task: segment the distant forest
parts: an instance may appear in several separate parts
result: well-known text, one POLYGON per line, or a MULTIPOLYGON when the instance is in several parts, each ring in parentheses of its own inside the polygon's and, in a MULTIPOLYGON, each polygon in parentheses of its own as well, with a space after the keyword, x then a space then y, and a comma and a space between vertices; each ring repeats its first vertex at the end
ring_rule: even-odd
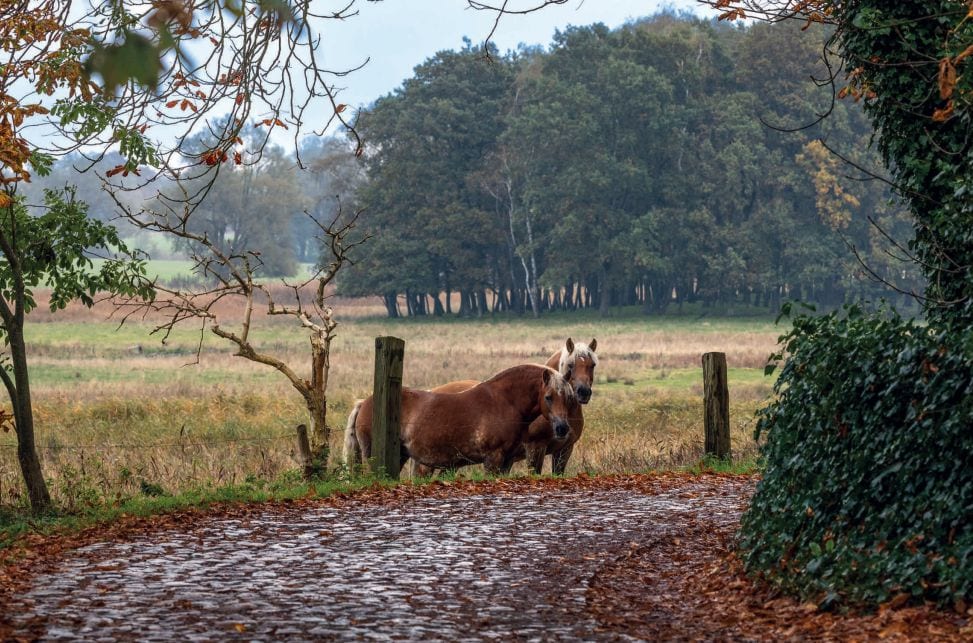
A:
POLYGON ((481 46, 441 52, 415 69, 415 75, 361 116, 358 127, 371 145, 365 159, 366 179, 357 196, 374 237, 340 285, 346 294, 384 296, 389 315, 476 314, 491 308, 536 313, 549 309, 596 308, 607 315, 613 306, 638 306, 651 314, 686 301, 721 307, 741 304, 776 309, 785 297, 834 306, 848 300, 896 295, 875 276, 907 291, 921 286, 915 265, 902 259, 913 233, 906 211, 892 204, 886 184, 867 173, 881 173, 881 163, 870 147, 871 129, 853 100, 833 100, 832 87, 811 80, 828 78, 820 41, 800 30, 801 24, 759 25, 745 29, 668 14, 645 19, 612 31, 598 24, 559 32, 548 48, 485 56, 481 46), (461 292, 460 310, 449 310, 449 292, 461 292), (831 148, 863 169, 842 163, 831 148))
MULTIPOLYGON (((265 148, 259 162, 225 166, 193 223, 231 251, 258 249, 266 276, 294 274, 297 262, 325 260, 305 211, 324 219, 361 212, 360 227, 371 235, 337 285, 342 296, 382 296, 389 316, 474 315, 502 311, 539 315, 547 310, 597 309, 607 316, 616 306, 636 306, 651 315, 688 302, 716 310, 744 306, 776 310, 784 299, 798 299, 830 308, 847 301, 896 297, 896 291, 922 291, 921 275, 908 254, 914 228, 907 212, 893 201, 871 142, 872 131, 854 100, 838 98, 844 79, 822 83, 831 73, 822 60, 823 41, 797 23, 738 27, 665 12, 612 30, 598 24, 559 31, 549 46, 503 53, 467 43, 460 50, 442 51, 415 68, 413 77, 360 113, 356 126, 367 145, 359 160, 343 138, 310 139, 301 147, 302 172, 295 159, 276 147, 265 148)), ((60 165, 42 185, 77 183, 94 216, 109 218, 115 204, 74 168, 85 163, 77 156, 60 165)), ((144 190, 122 196, 135 202, 155 198, 144 190)), ((143 239, 151 255, 166 251, 143 239)))
MULTIPOLYGON (((350 201, 363 178, 363 169, 344 138, 307 138, 300 147, 300 162, 277 145, 267 144, 258 127, 247 127, 242 135, 248 153, 241 163, 224 163, 211 186, 207 175, 197 185, 192 176, 184 176, 180 186, 167 183, 143 170, 140 177, 113 177, 113 183, 122 185, 113 198, 104 188, 100 176, 125 161, 116 153, 97 159, 88 159, 76 153, 57 162, 48 177, 34 177, 31 183, 19 187, 29 204, 36 205, 43 201, 42 190, 76 186, 76 198, 87 203, 89 216, 115 224, 123 237, 155 259, 184 259, 189 255, 185 243, 166 238, 162 234, 139 231, 118 215, 120 209, 114 198, 136 213, 140 207, 163 212, 169 204, 160 203, 157 195, 207 190, 207 196, 190 217, 190 229, 204 234, 227 254, 239 256, 247 251, 259 252, 259 275, 267 277, 289 276, 300 273, 298 262, 317 263, 321 258, 322 249, 316 235, 321 231, 308 215, 325 222, 337 217, 342 209, 342 198, 350 201)), ((185 144, 186 149, 207 149, 212 146, 206 133, 185 144)))

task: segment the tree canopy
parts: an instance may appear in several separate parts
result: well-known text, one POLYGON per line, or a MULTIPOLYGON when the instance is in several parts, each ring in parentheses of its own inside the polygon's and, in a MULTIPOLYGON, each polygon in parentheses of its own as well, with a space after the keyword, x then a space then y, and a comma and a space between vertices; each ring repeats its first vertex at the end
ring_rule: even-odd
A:
POLYGON ((896 258, 888 249, 908 244, 912 233, 904 209, 890 205, 887 184, 836 164, 828 149, 837 150, 870 171, 881 173, 881 160, 869 146, 871 130, 860 106, 849 100, 831 105, 833 94, 807 80, 828 75, 820 55, 826 36, 802 37, 799 23, 738 29, 690 17, 663 14, 611 30, 600 24, 559 31, 548 48, 489 54, 470 46, 438 54, 416 68, 415 75, 363 113, 357 125, 369 143, 364 159, 367 177, 359 197, 374 238, 358 265, 339 284, 345 294, 381 294, 393 316, 397 297, 404 296, 409 315, 445 311, 451 290, 462 292, 460 313, 487 311, 485 291, 493 291, 492 309, 598 308, 606 315, 614 305, 639 305, 648 313, 693 300, 716 306, 747 304, 776 309, 785 298, 809 299, 827 305, 890 293, 876 277, 905 291, 922 289, 916 265, 896 258), (833 117, 822 121, 817 115, 830 109, 833 117))

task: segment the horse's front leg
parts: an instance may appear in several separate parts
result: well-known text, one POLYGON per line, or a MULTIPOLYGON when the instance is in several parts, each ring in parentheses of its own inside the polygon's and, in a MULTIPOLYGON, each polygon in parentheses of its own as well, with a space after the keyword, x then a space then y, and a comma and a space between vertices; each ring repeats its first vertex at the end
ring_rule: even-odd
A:
POLYGON ((552 452, 552 473, 559 476, 563 475, 566 469, 567 463, 573 451, 573 443, 564 446, 564 447, 556 451, 552 452))
POLYGON ((546 444, 530 443, 525 443, 526 458, 528 466, 535 475, 542 475, 544 459, 546 454, 546 444))
POLYGON ((505 475, 509 475, 509 474, 516 459, 513 455, 507 455, 504 459, 502 464, 500 468, 500 474, 505 475))
POLYGON ((483 461, 483 465, 486 472, 491 475, 501 475, 508 472, 512 463, 510 458, 505 457, 503 450, 497 449, 487 454, 483 461))

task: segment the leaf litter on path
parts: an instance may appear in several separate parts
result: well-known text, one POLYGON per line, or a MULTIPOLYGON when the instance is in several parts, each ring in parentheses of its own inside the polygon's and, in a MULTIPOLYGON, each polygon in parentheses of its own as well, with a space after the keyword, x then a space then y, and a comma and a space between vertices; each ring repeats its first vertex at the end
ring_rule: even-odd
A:
POLYGON ((970 616, 923 607, 884 607, 871 614, 837 614, 773 593, 745 578, 733 553, 733 535, 756 482, 753 476, 672 473, 440 482, 371 488, 330 497, 258 504, 238 504, 138 519, 132 518, 65 537, 33 537, 6 555, 0 570, 0 639, 102 638, 154 640, 181 634, 197 638, 242 639, 278 637, 335 640, 383 638, 430 639, 746 641, 815 640, 971 640, 970 616))

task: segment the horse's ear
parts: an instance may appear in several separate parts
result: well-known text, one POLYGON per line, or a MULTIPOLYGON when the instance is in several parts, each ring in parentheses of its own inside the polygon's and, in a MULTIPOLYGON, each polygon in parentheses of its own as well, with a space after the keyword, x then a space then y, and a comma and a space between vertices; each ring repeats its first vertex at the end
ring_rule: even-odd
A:
POLYGON ((593 338, 590 343, 589 345, 589 349, 594 352, 595 351, 596 351, 597 344, 597 340, 593 338))
POLYGON ((545 368, 543 372, 543 380, 545 387, 549 386, 552 374, 551 369, 545 368))
POLYGON ((568 353, 569 354, 573 353, 574 351, 574 343, 571 337, 567 338, 565 346, 568 353))

